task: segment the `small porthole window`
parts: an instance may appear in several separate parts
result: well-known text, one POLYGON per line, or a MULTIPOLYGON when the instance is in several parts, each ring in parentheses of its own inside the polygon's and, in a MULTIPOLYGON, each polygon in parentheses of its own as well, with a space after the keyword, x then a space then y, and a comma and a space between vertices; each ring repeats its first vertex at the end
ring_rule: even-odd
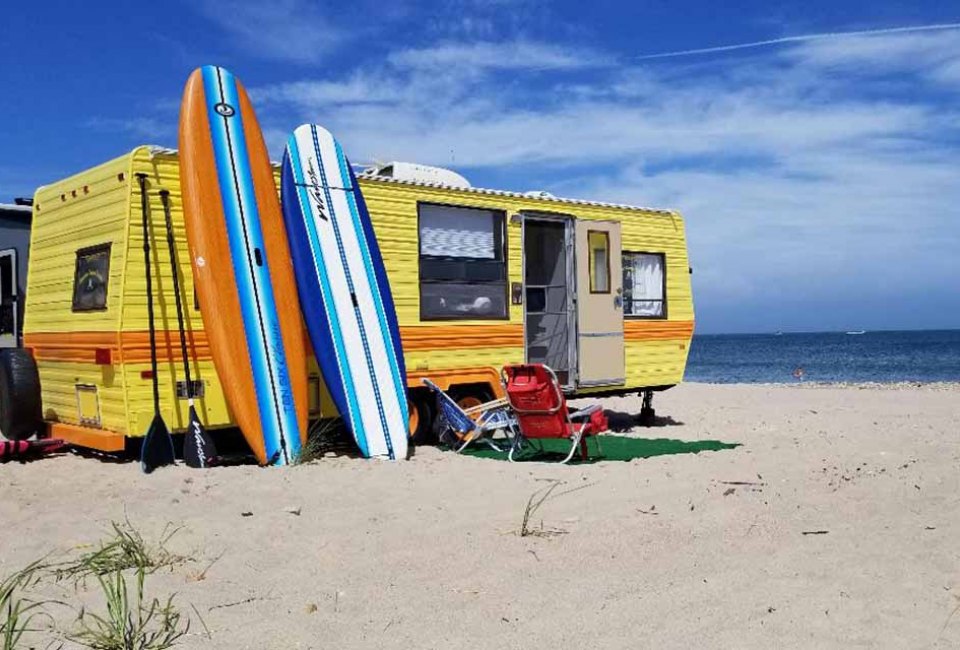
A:
POLYGON ((111 244, 108 243, 81 249, 76 252, 76 260, 72 307, 72 311, 79 312, 105 310, 106 306, 109 275, 111 244))

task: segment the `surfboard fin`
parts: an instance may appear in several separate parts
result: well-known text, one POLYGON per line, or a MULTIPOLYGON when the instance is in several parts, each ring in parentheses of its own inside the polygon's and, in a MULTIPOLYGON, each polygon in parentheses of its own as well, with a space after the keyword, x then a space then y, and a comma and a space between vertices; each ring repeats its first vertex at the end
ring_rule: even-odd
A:
POLYGON ((191 404, 189 408, 189 421, 188 430, 184 437, 183 457, 186 464, 193 468, 207 468, 217 463, 218 456, 216 448, 211 436, 207 432, 196 412, 195 407, 191 404))
POLYGON ((171 435, 162 417, 156 415, 151 423, 143 442, 141 450, 141 467, 144 473, 150 473, 158 467, 174 464, 175 456, 171 435))

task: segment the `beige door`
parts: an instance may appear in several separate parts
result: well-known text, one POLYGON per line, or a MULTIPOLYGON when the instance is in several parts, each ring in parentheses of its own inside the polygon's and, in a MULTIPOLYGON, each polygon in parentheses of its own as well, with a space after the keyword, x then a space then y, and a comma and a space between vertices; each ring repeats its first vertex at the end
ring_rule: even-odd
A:
POLYGON ((578 386, 584 387, 623 384, 625 376, 624 337, 622 299, 621 239, 619 222, 577 220, 576 225, 576 256, 578 348, 578 386))

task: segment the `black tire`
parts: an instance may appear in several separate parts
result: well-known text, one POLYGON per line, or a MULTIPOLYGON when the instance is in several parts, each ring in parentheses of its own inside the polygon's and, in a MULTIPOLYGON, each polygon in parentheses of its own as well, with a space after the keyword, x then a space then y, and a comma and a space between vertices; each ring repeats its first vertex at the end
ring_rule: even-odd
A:
POLYGON ((432 394, 425 390, 415 390, 410 392, 410 398, 411 406, 417 410, 418 420, 416 429, 410 433, 410 441, 414 446, 436 444, 437 438, 435 428, 435 407, 432 394))
POLYGON ((0 350, 0 432, 5 437, 12 440, 21 440, 26 439, 38 432, 42 423, 41 397, 39 376, 35 360, 26 350, 18 348, 0 350))
MULTIPOLYGON (((450 388, 449 394, 458 404, 462 400, 469 399, 477 404, 482 404, 490 401, 494 399, 493 394, 489 387, 483 384, 456 386, 450 388)), ((435 441, 439 441, 441 436, 444 432, 445 425, 442 422, 440 417, 434 418, 433 433, 433 437, 435 441)), ((475 405, 476 404, 468 404, 467 407, 475 405)), ((465 407, 462 403, 460 407, 465 407)))
POLYGON ((494 395, 488 385, 482 385, 461 386, 453 387, 450 392, 452 398, 459 403, 462 399, 473 398, 481 404, 494 400, 494 395))

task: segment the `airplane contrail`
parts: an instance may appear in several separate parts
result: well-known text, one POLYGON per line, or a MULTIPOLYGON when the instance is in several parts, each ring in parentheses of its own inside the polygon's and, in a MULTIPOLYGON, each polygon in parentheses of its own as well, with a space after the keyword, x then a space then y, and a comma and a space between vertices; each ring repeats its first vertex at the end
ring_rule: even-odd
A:
POLYGON ((960 29, 960 23, 943 23, 927 25, 853 31, 818 33, 793 36, 736 44, 658 53, 631 57, 634 61, 690 56, 702 54, 725 52, 769 46, 787 43, 801 42, 858 36, 864 36, 920 32, 953 30, 960 29))

